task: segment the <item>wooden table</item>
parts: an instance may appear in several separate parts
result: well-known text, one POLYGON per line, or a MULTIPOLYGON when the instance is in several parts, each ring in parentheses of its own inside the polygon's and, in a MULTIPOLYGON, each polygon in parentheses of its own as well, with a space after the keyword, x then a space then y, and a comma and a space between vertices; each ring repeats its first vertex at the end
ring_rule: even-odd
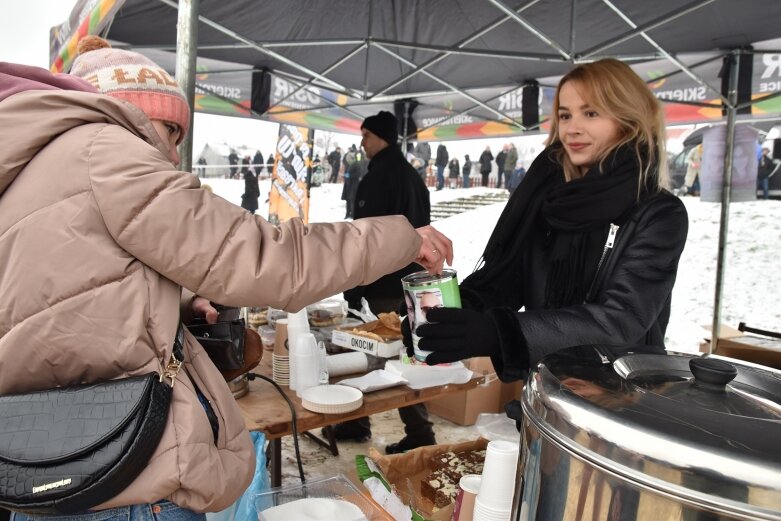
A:
MULTIPOLYGON (((281 386, 285 393, 294 405, 297 419, 296 424, 299 433, 315 430, 322 427, 439 398, 446 395, 473 388, 485 382, 485 375, 476 375, 466 384, 453 384, 417 390, 402 386, 366 393, 361 407, 354 411, 344 414, 324 414, 312 412, 304 409, 299 398, 285 386, 281 386)), ((281 485, 281 438, 292 434, 292 417, 288 404, 272 384, 260 379, 250 382, 249 393, 236 401, 243 415, 247 429, 253 431, 262 431, 269 441, 270 447, 269 461, 271 469, 271 486, 281 485)), ((271 353, 264 353, 264 359, 254 372, 271 378, 271 353)), ((336 378, 340 380, 350 376, 346 375, 336 378)))

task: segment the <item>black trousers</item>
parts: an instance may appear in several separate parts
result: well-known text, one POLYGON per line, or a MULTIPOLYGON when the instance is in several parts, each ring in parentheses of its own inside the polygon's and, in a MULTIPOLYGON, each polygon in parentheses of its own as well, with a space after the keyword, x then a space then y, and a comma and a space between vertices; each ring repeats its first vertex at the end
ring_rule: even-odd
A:
MULTIPOLYGON (((424 403, 417 404, 404 407, 398 409, 399 415, 404 425, 405 435, 409 438, 421 440, 433 440, 434 436, 433 424, 429 419, 427 410, 424 403)), ((402 298, 400 295, 398 299, 367 299, 370 307, 374 314, 383 313, 394 311, 398 312, 402 298)), ((349 424, 351 423, 360 428, 370 431, 371 426, 369 417, 363 417, 344 423, 349 424)))
POLYGON ((340 166, 338 163, 337 165, 331 164, 332 170, 329 178, 329 182, 332 183, 336 183, 338 180, 340 166))

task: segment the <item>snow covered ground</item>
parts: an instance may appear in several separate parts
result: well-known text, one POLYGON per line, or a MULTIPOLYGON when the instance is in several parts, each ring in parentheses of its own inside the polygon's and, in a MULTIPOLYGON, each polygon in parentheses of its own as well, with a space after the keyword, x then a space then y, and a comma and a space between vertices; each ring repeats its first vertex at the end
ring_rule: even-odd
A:
MULTIPOLYGON (((722 300, 722 323, 735 327, 742 321, 753 327, 781 331, 781 307, 776 299, 781 297, 781 201, 757 201, 731 204, 724 289, 722 300)), ((683 199, 689 214, 690 225, 688 240, 681 260, 673 296, 672 314, 667 333, 667 345, 670 350, 696 351, 700 341, 708 333, 700 326, 712 324, 720 212, 720 204, 699 202, 699 198, 687 197, 683 199)), ((504 204, 493 204, 433 223, 435 227, 447 235, 454 243, 455 258, 453 266, 461 279, 471 273, 502 210, 504 204)), ((343 220, 345 212, 344 202, 340 200, 342 184, 325 184, 311 190, 310 222, 334 222, 343 220)), ((205 180, 217 194, 239 205, 244 181, 217 179, 205 180)), ((484 188, 431 191, 431 204, 495 190, 484 188)), ((259 215, 267 216, 268 205, 261 196, 259 215)), ((266 180, 260 183, 260 194, 268 194, 270 183, 266 180)))

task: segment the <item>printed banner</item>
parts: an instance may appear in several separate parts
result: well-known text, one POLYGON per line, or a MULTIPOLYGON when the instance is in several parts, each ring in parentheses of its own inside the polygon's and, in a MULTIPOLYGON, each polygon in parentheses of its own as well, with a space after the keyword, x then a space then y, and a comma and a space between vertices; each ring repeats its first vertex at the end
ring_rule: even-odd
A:
POLYGON ((68 72, 76 54, 76 47, 80 39, 87 35, 93 35, 100 34, 111 21, 118 10, 124 4, 125 0, 79 0, 72 10, 69 19, 63 23, 50 29, 50 68, 53 73, 68 72))
MULTIPOLYGON (((737 125, 735 130, 730 201, 735 202, 752 201, 756 200, 758 160, 757 154, 758 140, 758 132, 747 125, 737 125)), ((726 144, 726 125, 720 125, 707 128, 703 133, 703 157, 700 175, 701 193, 701 202, 721 202, 726 144)))
POLYGON ((298 217, 302 219, 304 223, 308 223, 309 204, 308 181, 311 175, 311 171, 314 131, 307 128, 280 124, 279 138, 275 153, 275 159, 269 197, 269 221, 273 224, 278 224, 291 218, 298 217))

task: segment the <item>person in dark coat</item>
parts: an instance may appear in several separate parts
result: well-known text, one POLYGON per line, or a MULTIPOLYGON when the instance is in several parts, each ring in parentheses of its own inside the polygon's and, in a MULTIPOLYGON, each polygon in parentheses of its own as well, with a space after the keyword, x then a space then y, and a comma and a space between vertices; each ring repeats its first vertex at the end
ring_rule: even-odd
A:
POLYGON ((518 158, 517 150, 514 143, 507 144, 506 155, 504 161, 504 166, 505 186, 509 191, 513 181, 514 172, 517 166, 518 158))
POLYGON ((258 149, 254 156, 252 161, 255 174, 257 178, 260 178, 262 172, 264 167, 264 159, 260 151, 258 149))
MULTIPOLYGON (((366 118, 361 128, 363 138, 361 144, 369 160, 367 172, 358 184, 353 216, 355 220, 390 215, 404 215, 415 228, 430 224, 430 203, 429 192, 418 174, 406 159, 397 145, 397 119, 388 111, 381 111, 377 115, 366 118)), ((397 311, 403 301, 403 292, 400 279, 421 269, 413 263, 368 285, 356 287, 343 293, 350 308, 361 309, 361 297, 366 299, 374 313, 397 311)), ((405 437, 399 442, 386 446, 386 452, 392 454, 435 443, 435 436, 424 404, 418 404, 398 409, 400 416, 405 425, 405 437)), ((371 435, 369 418, 367 417, 334 426, 336 439, 368 439, 371 435)))
POLYGON ((757 184, 758 188, 762 193, 762 199, 768 200, 769 196, 769 183, 771 178, 779 167, 779 160, 773 160, 770 156, 770 149, 764 146, 761 150, 761 155, 759 159, 758 166, 757 184))
POLYGON ((244 208, 253 215, 258 208, 258 198, 260 194, 257 176, 255 175, 250 167, 250 157, 246 156, 242 161, 242 167, 241 172, 244 178, 245 188, 242 198, 241 207, 244 208))
POLYGON ((518 186, 523 180, 526 174, 526 170, 522 163, 518 163, 518 166, 514 172, 510 182, 507 183, 507 190, 512 194, 518 186))
MULTIPOLYGON (((587 344, 664 347, 664 336, 670 313, 671 296, 688 229, 687 210, 679 199, 664 189, 667 183, 663 109, 642 79, 626 64, 614 59, 606 59, 577 66, 560 80, 554 99, 549 145, 533 162, 524 180, 508 202, 485 248, 482 266, 460 284, 463 309, 443 308, 429 310, 428 323, 417 328, 420 349, 433 351, 426 360, 430 365, 478 356, 490 356, 498 376, 504 381, 522 380, 543 357, 563 348, 587 344)), ((411 344, 408 326, 404 328, 405 343, 411 344)))
POLYGON ((266 157, 266 170, 269 177, 273 176, 273 171, 275 160, 275 155, 272 153, 266 157))
POLYGON ((329 183, 337 183, 341 164, 341 151, 340 147, 336 147, 327 157, 328 162, 331 167, 331 173, 329 177, 329 183))
POLYGON ((346 214, 345 218, 354 218, 354 203, 357 196, 357 192, 360 181, 365 174, 368 166, 368 161, 363 150, 355 152, 355 158, 348 168, 345 174, 345 185, 343 191, 343 195, 342 199, 346 201, 346 214))
POLYGON ((419 142, 416 145, 414 149, 414 155, 422 160, 427 167, 431 157, 431 148, 428 142, 419 142))
POLYGON ((444 170, 449 161, 449 155, 447 149, 443 143, 438 146, 435 162, 436 172, 436 190, 442 190, 444 186, 444 170))
POLYGON ((480 166, 481 180, 481 186, 486 187, 488 186, 488 181, 491 170, 491 165, 494 158, 489 146, 486 146, 486 149, 482 153, 479 159, 480 166))
POLYGON ((229 174, 231 179, 237 178, 238 168, 238 164, 239 158, 235 150, 231 149, 228 158, 229 166, 230 164, 229 170, 229 174))
POLYGON ((414 149, 414 154, 418 161, 413 163, 414 168, 415 167, 425 184, 427 184, 427 171, 431 157, 431 148, 428 142, 418 142, 414 149))
POLYGON ((206 176, 206 172, 207 160, 202 156, 198 159, 197 163, 196 170, 198 177, 204 177, 206 176))
POLYGON ((460 164, 457 158, 453 157, 450 161, 448 165, 449 173, 448 177, 449 179, 449 187, 452 189, 457 188, 457 181, 460 174, 460 164))
POLYGON ((496 188, 501 188, 503 172, 504 170, 504 165, 507 153, 504 147, 496 156, 495 159, 498 168, 497 175, 497 181, 496 188))
POLYGON ((463 181, 463 188, 470 188, 470 178, 472 167, 472 162, 468 154, 465 157, 465 161, 462 169, 463 181))

